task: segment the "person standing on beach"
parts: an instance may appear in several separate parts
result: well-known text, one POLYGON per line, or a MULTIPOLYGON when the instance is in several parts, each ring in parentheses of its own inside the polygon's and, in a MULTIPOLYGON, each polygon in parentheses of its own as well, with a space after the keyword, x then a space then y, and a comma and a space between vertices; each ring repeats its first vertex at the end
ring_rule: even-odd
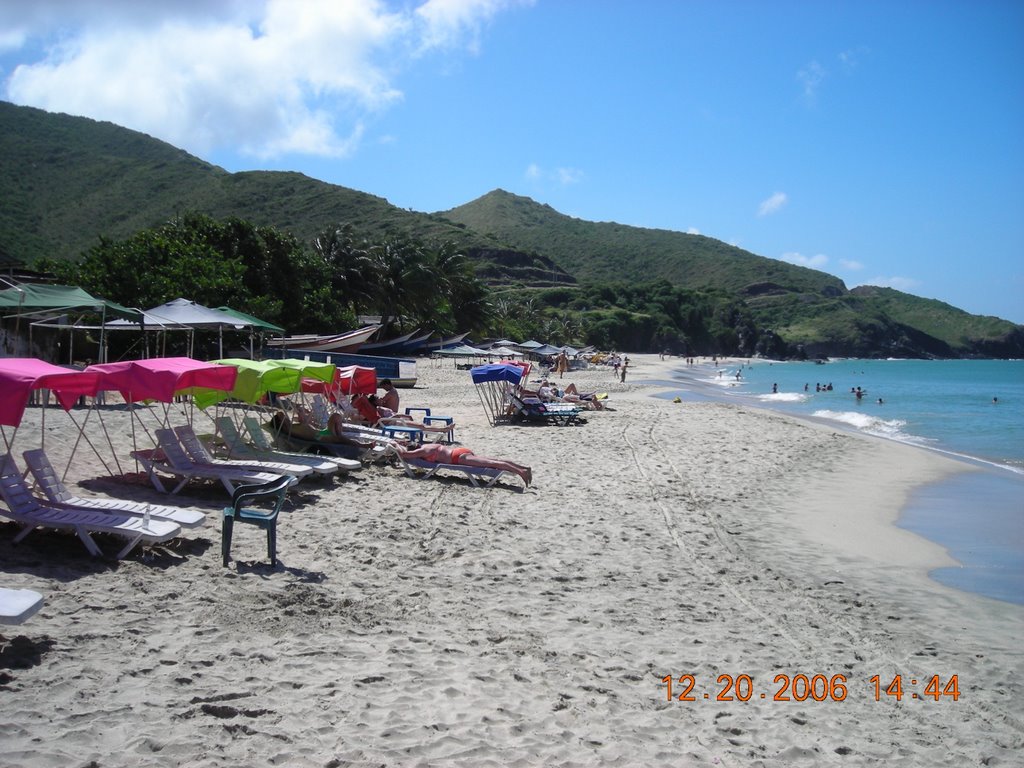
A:
POLYGON ((622 366, 621 365, 620 383, 624 383, 626 378, 627 369, 629 364, 629 360, 628 356, 623 359, 622 366))
POLYGON ((564 377, 564 373, 569 370, 569 361, 566 353, 563 349, 558 355, 555 362, 555 369, 558 373, 560 379, 564 377))

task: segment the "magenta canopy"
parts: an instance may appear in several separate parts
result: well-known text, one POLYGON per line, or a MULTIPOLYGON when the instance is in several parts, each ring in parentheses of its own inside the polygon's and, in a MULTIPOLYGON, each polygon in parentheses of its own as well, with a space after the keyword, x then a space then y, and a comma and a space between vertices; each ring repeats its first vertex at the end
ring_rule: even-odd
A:
POLYGON ((64 368, 33 358, 0 358, 0 424, 15 427, 20 425, 31 390, 47 389, 52 391, 63 408, 68 411, 82 395, 92 396, 97 392, 99 377, 95 374, 64 368))
POLYGON ((167 403, 172 402, 176 394, 194 394, 196 390, 211 390, 232 391, 239 370, 234 367, 199 361, 186 357, 173 357, 127 361, 89 366, 85 371, 98 373, 100 390, 118 390, 127 402, 154 400, 167 403))

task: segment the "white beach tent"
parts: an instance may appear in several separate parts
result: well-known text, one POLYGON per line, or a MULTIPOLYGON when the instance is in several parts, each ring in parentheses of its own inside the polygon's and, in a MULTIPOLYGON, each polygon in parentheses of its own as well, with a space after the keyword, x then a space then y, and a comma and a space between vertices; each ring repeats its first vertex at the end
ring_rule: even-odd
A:
POLYGON ((523 357, 524 354, 505 346, 492 346, 488 351, 488 355, 492 357, 510 358, 523 357))
MULTIPOLYGON (((223 329, 236 330, 252 329, 257 324, 253 321, 219 310, 210 308, 183 298, 179 298, 143 312, 143 322, 146 329, 175 330, 192 331, 196 329, 217 330, 219 342, 219 356, 223 358, 223 329)), ((104 324, 109 329, 138 329, 140 325, 120 320, 116 320, 104 324)), ((192 357, 191 335, 188 356, 192 357)))

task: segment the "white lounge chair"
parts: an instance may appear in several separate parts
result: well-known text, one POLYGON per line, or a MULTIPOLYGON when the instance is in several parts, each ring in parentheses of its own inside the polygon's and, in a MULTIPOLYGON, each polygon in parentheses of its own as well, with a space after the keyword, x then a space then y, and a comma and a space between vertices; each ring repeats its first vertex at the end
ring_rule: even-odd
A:
POLYGON ((276 479, 280 474, 242 470, 237 468, 196 464, 187 457, 172 429, 160 429, 155 432, 160 448, 133 451, 131 455, 145 468, 151 481, 159 491, 174 494, 181 490, 189 481, 197 479, 207 479, 220 481, 229 493, 233 494, 236 486, 243 484, 260 484, 276 479), (160 477, 160 473, 178 478, 180 482, 168 492, 160 477))
POLYGON ((92 533, 107 533, 128 539, 127 545, 116 555, 118 559, 123 558, 139 544, 159 543, 177 537, 181 530, 179 525, 170 521, 142 518, 126 514, 54 504, 40 500, 32 494, 11 455, 0 455, 0 494, 8 510, 0 510, 0 516, 6 517, 23 526, 13 541, 19 542, 38 527, 73 530, 92 555, 99 557, 101 550, 92 538, 92 533))
POLYGON ((167 506, 121 499, 88 498, 75 495, 62 483, 43 449, 26 450, 23 455, 28 469, 35 481, 36 485, 51 503, 105 511, 112 511, 130 515, 171 521, 183 527, 190 528, 201 526, 206 518, 205 513, 200 510, 167 506))
POLYGON ((312 474, 313 470, 307 465, 302 465, 291 463, 266 461, 216 458, 196 435, 190 425, 175 427, 173 431, 188 457, 196 464, 238 468, 253 471, 273 473, 279 475, 290 475, 300 479, 312 474))
POLYGON ((0 588, 0 624, 10 625, 21 624, 37 612, 43 605, 43 596, 37 592, 25 589, 18 589, 0 588))
POLYGON ((503 475, 508 474, 518 476, 508 470, 457 464, 436 463, 418 459, 406 458, 396 451, 391 451, 390 454, 396 456, 407 476, 417 479, 425 479, 433 476, 440 470, 446 470, 458 472, 466 475, 474 487, 493 487, 503 475))
POLYGON ((218 430, 226 446, 229 457, 242 460, 250 459, 285 462, 310 467, 313 472, 326 475, 336 473, 342 470, 351 471, 362 469, 362 464, 358 461, 342 459, 334 459, 308 454, 301 454, 258 448, 243 439, 230 416, 221 416, 214 419, 218 430))
MULTIPOLYGON (((359 462, 359 458, 372 459, 384 453, 385 447, 381 443, 391 443, 378 430, 375 434, 377 442, 369 443, 365 446, 343 443, 335 443, 324 441, 311 441, 280 433, 276 434, 276 439, 280 445, 290 447, 303 452, 307 455, 314 450, 318 456, 327 458, 323 452, 329 452, 331 460, 341 462, 359 462)), ((270 446, 258 422, 252 417, 244 417, 243 422, 254 443, 259 447, 270 446)), ((362 440, 363 435, 350 435, 353 439, 362 440)))

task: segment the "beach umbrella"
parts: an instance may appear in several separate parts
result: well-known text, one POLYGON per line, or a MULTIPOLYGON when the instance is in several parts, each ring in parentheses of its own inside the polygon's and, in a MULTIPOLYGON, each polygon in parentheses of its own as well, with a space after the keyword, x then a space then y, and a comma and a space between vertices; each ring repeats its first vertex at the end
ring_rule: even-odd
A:
POLYGON ((506 395, 521 383, 529 368, 524 369, 521 365, 512 363, 499 363, 476 366, 471 369, 471 377, 489 422, 493 426, 505 419, 507 409, 509 405, 506 395))

